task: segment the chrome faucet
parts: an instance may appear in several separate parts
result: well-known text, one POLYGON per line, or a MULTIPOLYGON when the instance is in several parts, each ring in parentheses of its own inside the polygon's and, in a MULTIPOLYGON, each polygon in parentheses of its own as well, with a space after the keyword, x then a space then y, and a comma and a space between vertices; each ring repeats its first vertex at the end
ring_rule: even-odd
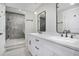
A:
POLYGON ((72 32, 69 30, 65 30, 62 32, 66 34, 65 37, 68 37, 68 33, 72 32))
MULTIPOLYGON (((68 33, 72 33, 71 32, 70 30, 64 30, 62 34, 61 32, 61 36, 62 38, 64 33, 66 38, 67 36, 68 38, 68 33)), ((75 35, 76 34, 71 34, 70 38, 73 38, 75 35)))

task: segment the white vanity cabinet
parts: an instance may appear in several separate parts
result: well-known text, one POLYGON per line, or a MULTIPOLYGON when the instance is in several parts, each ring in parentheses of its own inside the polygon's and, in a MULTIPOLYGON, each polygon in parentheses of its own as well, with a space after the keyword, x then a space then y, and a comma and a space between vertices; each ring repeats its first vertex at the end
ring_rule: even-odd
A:
POLYGON ((78 56, 79 55, 79 51, 77 51, 62 45, 53 41, 48 40, 37 36, 32 35, 28 35, 28 48, 32 55, 37 56, 76 56, 74 55, 78 56))

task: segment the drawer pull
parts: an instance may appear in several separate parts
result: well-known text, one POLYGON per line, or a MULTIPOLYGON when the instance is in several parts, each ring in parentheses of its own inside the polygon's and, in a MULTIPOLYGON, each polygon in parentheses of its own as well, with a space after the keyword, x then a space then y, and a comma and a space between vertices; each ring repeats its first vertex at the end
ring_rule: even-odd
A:
POLYGON ((38 50, 40 49, 36 46, 34 47, 38 50))
POLYGON ((38 42, 40 41, 38 39, 34 39, 38 42))

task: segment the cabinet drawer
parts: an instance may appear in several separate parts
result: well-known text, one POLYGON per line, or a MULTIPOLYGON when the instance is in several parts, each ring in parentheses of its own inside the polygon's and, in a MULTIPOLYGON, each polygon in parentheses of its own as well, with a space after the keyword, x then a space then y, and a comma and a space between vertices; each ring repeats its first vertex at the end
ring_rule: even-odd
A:
POLYGON ((42 42, 40 43, 44 45, 42 46, 46 47, 57 55, 60 56, 70 56, 79 55, 79 51, 76 51, 67 47, 61 45, 51 41, 41 40, 42 42), (45 44, 43 44, 43 43, 44 43, 45 44))
POLYGON ((36 50, 38 54, 36 55, 41 56, 54 56, 55 54, 55 53, 46 47, 42 46, 38 44, 38 45, 35 46, 35 50, 36 50))
POLYGON ((40 45, 44 44, 42 42, 41 40, 43 40, 37 37, 36 36, 34 40, 36 45, 40 45), (42 43, 42 44, 41 44, 41 43, 42 43))

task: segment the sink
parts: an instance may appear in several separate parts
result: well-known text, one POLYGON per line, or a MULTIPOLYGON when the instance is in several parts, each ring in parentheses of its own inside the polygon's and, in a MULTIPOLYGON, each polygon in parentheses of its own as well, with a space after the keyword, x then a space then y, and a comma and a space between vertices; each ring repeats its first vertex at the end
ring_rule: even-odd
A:
POLYGON ((68 43, 74 43, 79 42, 78 39, 70 38, 63 37, 55 36, 53 37, 49 37, 49 39, 54 40, 58 42, 62 42, 65 43, 63 42, 68 43))

